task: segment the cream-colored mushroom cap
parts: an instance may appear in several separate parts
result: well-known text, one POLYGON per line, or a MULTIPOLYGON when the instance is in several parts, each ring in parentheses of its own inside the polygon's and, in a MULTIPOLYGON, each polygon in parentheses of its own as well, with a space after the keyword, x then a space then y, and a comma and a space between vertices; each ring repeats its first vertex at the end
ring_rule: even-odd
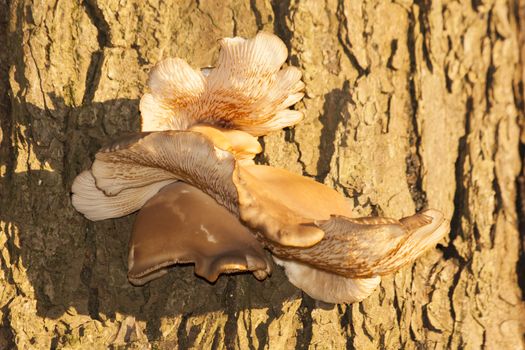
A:
POLYGON ((302 112, 287 109, 302 99, 304 84, 301 80, 301 73, 299 69, 289 66, 281 69, 288 55, 286 47, 280 38, 270 33, 261 32, 249 40, 238 37, 220 40, 221 48, 217 62, 213 68, 208 68, 203 71, 193 68, 181 58, 168 58, 158 63, 151 71, 148 82, 150 92, 145 94, 140 101, 143 131, 185 130, 196 124, 204 124, 244 131, 257 136, 297 124, 302 118, 302 112))
POLYGON ((367 278, 348 278, 323 270, 317 269, 305 264, 292 260, 284 260, 273 256, 276 263, 284 267, 287 276, 290 282, 313 298, 319 300, 329 303, 346 303, 348 304, 361 301, 370 295, 379 284, 382 279, 378 276, 367 278))

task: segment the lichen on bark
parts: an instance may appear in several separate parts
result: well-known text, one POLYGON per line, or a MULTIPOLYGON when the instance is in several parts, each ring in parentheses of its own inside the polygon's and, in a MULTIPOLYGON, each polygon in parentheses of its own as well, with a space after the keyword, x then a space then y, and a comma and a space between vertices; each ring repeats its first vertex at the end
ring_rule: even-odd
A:
POLYGON ((524 306, 516 269, 522 244, 517 223, 524 218, 518 207, 517 181, 523 158, 523 74, 523 5, 515 1, 313 1, 164 1, 66 0, 0 0, 0 51, 0 348, 105 348, 109 346, 171 348, 464 348, 523 348, 524 306), (139 129, 138 101, 145 89, 148 70, 161 58, 177 55, 196 67, 209 65, 217 54, 217 39, 228 36, 253 36, 260 29, 278 34, 290 49, 289 62, 303 71, 307 97, 295 107, 305 113, 305 121, 296 127, 264 137, 265 152, 257 161, 306 175, 335 188, 355 204, 357 214, 401 217, 427 206, 442 210, 453 221, 449 237, 413 265, 384 280, 375 293, 362 303, 338 306, 319 304, 292 286, 279 268, 263 283, 245 275, 222 277, 213 286, 194 276, 191 267, 176 268, 169 275, 140 288, 131 286, 126 280, 127 242, 134 216, 92 223, 73 210, 68 193, 75 176, 90 165, 94 153, 110 138, 139 129))

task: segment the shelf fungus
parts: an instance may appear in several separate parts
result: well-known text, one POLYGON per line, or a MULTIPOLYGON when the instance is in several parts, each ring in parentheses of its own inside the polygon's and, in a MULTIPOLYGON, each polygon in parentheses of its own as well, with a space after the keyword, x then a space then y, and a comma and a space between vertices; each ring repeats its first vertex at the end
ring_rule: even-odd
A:
POLYGON ((150 91, 141 98, 142 132, 122 137, 98 152, 91 168, 77 176, 72 187, 72 204, 90 220, 101 220, 123 216, 138 211, 129 246, 128 278, 132 284, 141 285, 164 274, 175 264, 193 262, 196 274, 212 282, 222 273, 249 271, 258 279, 265 279, 271 272, 272 265, 267 252, 283 267, 290 281, 315 299, 335 303, 352 303, 366 298, 380 282, 381 276, 392 273, 411 262, 437 243, 448 231, 449 223, 439 211, 429 209, 400 220, 377 217, 355 218, 351 203, 336 191, 310 179, 284 170, 254 163, 253 159, 262 149, 256 137, 299 123, 303 114, 288 108, 303 98, 301 72, 295 67, 282 67, 288 55, 286 47, 280 39, 268 33, 260 33, 252 39, 232 38, 223 39, 216 66, 202 70, 194 69, 181 59, 164 59, 152 69, 148 82, 150 91))

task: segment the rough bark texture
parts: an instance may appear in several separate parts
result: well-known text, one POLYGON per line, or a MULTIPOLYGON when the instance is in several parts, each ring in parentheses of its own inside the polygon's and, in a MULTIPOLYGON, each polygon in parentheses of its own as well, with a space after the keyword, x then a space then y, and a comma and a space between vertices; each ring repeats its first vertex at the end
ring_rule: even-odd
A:
POLYGON ((522 244, 519 229, 520 213, 517 181, 520 170, 520 127, 523 123, 523 69, 519 53, 524 41, 519 29, 525 20, 525 9, 516 1, 429 1, 336 1, 212 1, 22 0, 0 0, 0 122, 0 348, 38 349, 55 348, 105 348, 109 346, 168 348, 315 348, 398 349, 402 348, 523 349, 525 311, 522 294, 524 262, 518 263, 522 244), (134 217, 90 223, 72 208, 69 193, 73 177, 89 166, 95 152, 106 141, 122 133, 139 130, 138 100, 144 91, 148 71, 160 58, 177 55, 198 68, 212 63, 217 54, 217 40, 228 35, 253 36, 259 29, 277 33, 290 49, 289 62, 303 69, 307 96, 295 107, 305 112, 305 121, 295 128, 264 137, 265 152, 257 161, 311 176, 345 194, 363 215, 378 214, 399 218, 427 206, 443 210, 452 221, 451 235, 416 263, 385 279, 366 301, 351 305, 321 305, 291 285, 277 266, 272 277, 262 283, 247 275, 223 277, 213 286, 194 276, 191 267, 182 267, 140 289, 126 282, 127 242, 134 217))

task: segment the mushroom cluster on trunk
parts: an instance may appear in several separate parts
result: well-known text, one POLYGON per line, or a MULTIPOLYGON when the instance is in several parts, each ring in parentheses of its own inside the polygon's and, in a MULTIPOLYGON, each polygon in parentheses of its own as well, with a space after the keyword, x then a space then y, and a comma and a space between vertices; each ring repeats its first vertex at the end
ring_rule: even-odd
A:
POLYGON ((148 83, 150 91, 141 98, 142 132, 122 137, 97 153, 91 168, 77 176, 72 187, 72 201, 75 208, 91 220, 101 220, 123 216, 138 211, 129 245, 128 278, 132 284, 141 285, 166 273, 169 267, 181 263, 194 263, 196 274, 213 283, 221 273, 249 271, 260 281, 271 273, 272 265, 267 252, 283 267, 290 281, 314 298, 331 303, 352 303, 366 298, 380 282, 380 276, 397 271, 437 243, 448 230, 449 223, 439 211, 430 209, 400 220, 378 217, 355 218, 351 203, 336 191, 311 179, 277 168, 255 164, 253 158, 263 150, 256 137, 297 124, 302 118, 302 113, 288 108, 303 98, 301 72, 295 67, 282 67, 288 55, 286 47, 278 37, 262 32, 252 39, 228 38, 222 40, 216 67, 196 70, 179 58, 162 60, 151 71, 148 83))

